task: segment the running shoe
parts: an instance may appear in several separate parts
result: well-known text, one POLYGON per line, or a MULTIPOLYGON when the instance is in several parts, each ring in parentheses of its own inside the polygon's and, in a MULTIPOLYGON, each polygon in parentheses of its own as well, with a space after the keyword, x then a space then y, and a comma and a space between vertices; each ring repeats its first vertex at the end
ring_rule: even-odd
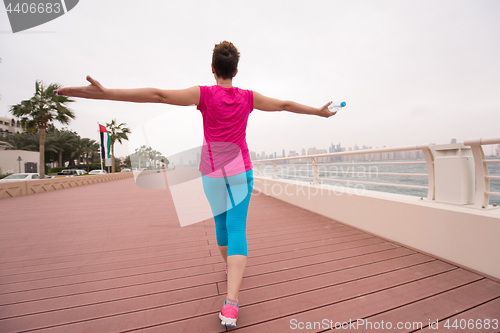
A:
POLYGON ((233 300, 228 298, 227 297, 222 308, 220 312, 219 317, 221 321, 221 325, 224 326, 232 327, 236 327, 236 323, 238 315, 239 309, 239 305, 237 300, 233 300))

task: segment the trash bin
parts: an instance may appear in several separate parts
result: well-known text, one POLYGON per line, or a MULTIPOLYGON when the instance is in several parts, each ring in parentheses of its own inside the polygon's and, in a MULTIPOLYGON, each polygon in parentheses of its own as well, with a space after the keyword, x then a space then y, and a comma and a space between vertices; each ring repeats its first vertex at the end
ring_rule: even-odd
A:
POLYGON ((434 161, 435 183, 435 201, 454 204, 464 205, 474 203, 475 191, 475 171, 473 158, 471 148, 461 143, 452 143, 454 144, 434 145, 434 161))

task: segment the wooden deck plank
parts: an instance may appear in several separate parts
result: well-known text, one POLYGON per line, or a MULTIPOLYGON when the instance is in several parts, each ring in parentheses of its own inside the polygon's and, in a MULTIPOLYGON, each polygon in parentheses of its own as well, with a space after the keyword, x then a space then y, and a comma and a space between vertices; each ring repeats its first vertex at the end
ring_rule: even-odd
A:
MULTIPOLYGON (((318 318, 318 314, 313 311, 303 312, 309 310, 320 309, 320 321, 338 311, 333 312, 329 309, 334 302, 340 311, 344 310, 343 304, 355 302, 360 303, 356 307, 347 305, 348 309, 353 310, 344 313, 355 313, 363 308, 370 311, 379 307, 387 308, 388 303, 399 304, 412 299, 407 292, 399 290, 394 296, 393 289, 404 288, 412 293, 419 292, 423 295, 431 294, 443 287, 448 288, 465 284, 480 278, 476 275, 462 270, 455 270, 436 275, 432 275, 422 279, 412 280, 408 275, 404 282, 393 275, 387 280, 380 277, 384 275, 352 282, 361 289, 345 287, 351 283, 343 284, 332 290, 321 289, 313 292, 285 297, 269 301, 260 302, 256 304, 242 307, 238 321, 238 328, 234 331, 259 332, 282 332, 290 330, 290 319, 295 318, 301 318, 306 313, 314 313, 318 318), (400 282, 398 286, 390 289, 389 285, 400 282), (374 298, 374 300, 367 300, 363 298, 374 298)), ((155 325, 146 332, 160 332, 168 328, 170 332, 184 332, 184 328, 187 324, 182 321, 163 325, 155 325)), ((197 319, 201 322, 213 317, 215 313, 209 313, 197 319)), ((203 332, 196 327, 192 332, 203 332)), ((311 332, 319 330, 299 330, 311 332)))
POLYGON ((454 315, 438 322, 432 330, 428 327, 422 330, 421 333, 438 332, 455 332, 459 331, 478 332, 494 332, 498 333, 500 330, 500 298, 495 299, 485 303, 456 315, 454 315), (473 323, 471 327, 465 326, 470 324, 471 320, 473 323))
POLYGON ((141 262, 144 260, 154 260, 160 258, 165 262, 181 261, 187 259, 210 255, 210 249, 207 249, 207 246, 202 246, 198 247, 193 247, 198 251, 175 251, 169 250, 159 251, 139 252, 135 254, 113 255, 109 255, 103 256, 102 254, 93 256, 89 254, 87 259, 80 255, 73 258, 70 256, 63 258, 59 257, 55 258, 44 258, 43 263, 39 262, 40 260, 32 260, 16 267, 0 268, 2 271, 0 278, 15 275, 24 275, 32 273, 47 272, 58 270, 69 269, 77 267, 83 267, 105 265, 110 265, 122 262, 141 262))
MULTIPOLYGON (((149 310, 123 314, 119 314, 112 317, 101 318, 63 325, 60 325, 45 329, 37 329, 37 332, 69 332, 76 333, 99 332, 104 328, 107 333, 123 332, 129 330, 140 329, 144 327, 160 325, 165 322, 170 323, 186 320, 188 321, 195 317, 206 314, 214 314, 218 311, 226 296, 219 296, 195 301, 186 302, 179 305, 165 306, 149 310)), ((217 322, 218 329, 220 330, 220 322, 217 322)))
MULTIPOLYGON (((275 246, 295 240, 300 243, 309 240, 317 240, 327 236, 325 234, 325 228, 318 230, 313 230, 306 233, 288 234, 284 237, 280 238, 279 242, 275 246)), ((253 238, 249 238, 248 243, 250 245, 255 249, 259 249, 263 247, 269 247, 269 240, 276 239, 270 235, 269 237, 262 237, 254 241, 253 238)), ((359 234, 359 232, 350 228, 342 228, 342 230, 332 235, 329 233, 330 238, 336 238, 348 235, 359 234)), ((216 248, 215 236, 206 236, 204 239, 190 238, 189 241, 198 242, 201 244, 208 242, 213 246, 208 247, 212 249, 216 248)), ((171 250, 176 249, 175 244, 181 245, 186 243, 186 239, 178 239, 175 236, 175 241, 170 241, 167 250, 171 250)), ((79 254, 88 247, 88 244, 78 249, 80 245, 73 244, 73 251, 79 254)), ((60 253, 66 256, 72 254, 60 248, 60 253)), ((57 250, 50 250, 51 256, 58 256, 57 250)), ((161 246, 159 245, 152 242, 148 247, 148 248, 161 246)), ((138 246, 136 247, 139 252, 140 249, 139 245, 145 243, 141 241, 137 241, 138 246)), ((114 251, 120 251, 115 248, 108 244, 114 251)), ((7 257, 9 253, 5 252, 4 255, 7 257)), ((173 237, 173 235, 168 235, 169 237, 173 237)))
MULTIPOLYGON (((0 223, 0 332, 40 331, 49 332, 225 332, 217 317, 226 291, 224 265, 216 245, 213 218, 181 229, 168 190, 146 190, 138 187, 129 179, 48 193, 2 200, 0 205, 5 217, 0 223), (111 206, 102 198, 112 198, 117 202, 111 218, 100 221, 97 217, 111 206), (28 207, 20 213, 9 208, 17 206, 28 207), (86 206, 75 205, 75 197, 86 206)), ((290 328, 290 319, 312 321, 327 318, 336 321, 355 320, 359 318, 394 320, 406 317, 421 319, 427 314, 446 318, 488 318, 499 312, 499 284, 444 262, 391 243, 322 216, 262 195, 256 195, 251 201, 247 226, 249 257, 240 295, 241 308, 237 331, 258 332, 274 332, 297 331, 290 328)))
MULTIPOLYGON (((149 244, 146 246, 127 247, 123 249, 112 248, 108 252, 106 258, 102 258, 102 252, 92 252, 82 253, 81 250, 73 254, 69 254, 66 250, 63 255, 57 256, 51 253, 52 257, 48 258, 45 256, 33 259, 32 255, 27 256, 26 258, 20 257, 16 260, 7 257, 4 251, 3 261, 0 265, 0 269, 5 269, 17 267, 31 267, 31 265, 45 265, 49 263, 68 262, 70 258, 72 260, 82 260, 87 261, 90 259, 107 259, 116 257, 144 255, 149 255, 151 251, 158 252, 162 252, 175 254, 179 254, 195 252, 200 249, 194 245, 198 243, 202 243, 204 248, 216 249, 216 246, 206 246, 206 240, 200 242, 189 239, 190 243, 184 247, 181 247, 182 243, 177 246, 170 242, 166 244, 164 239, 163 244, 149 244)), ((364 234, 358 231, 344 228, 345 231, 336 233, 335 238, 347 235, 364 234)), ((317 234, 324 234, 322 231, 317 234)), ((214 234, 209 237, 214 238, 214 234)), ((317 238, 313 237, 314 242, 317 238)), ((299 239, 302 237, 296 237, 299 239)))
POLYGON ((35 268, 27 267, 12 269, 5 269, 0 277, 0 285, 5 284, 46 279, 51 279, 65 276, 91 274, 106 272, 123 269, 137 269, 140 267, 160 265, 169 263, 182 262, 212 256, 208 249, 201 251, 185 254, 162 256, 156 256, 128 258, 118 261, 114 261, 104 260, 108 262, 100 263, 101 259, 89 262, 70 262, 54 264, 49 264, 42 266, 39 265, 35 268))
MULTIPOLYGON (((59 232, 57 237, 71 239, 75 232, 80 233, 81 237, 89 236, 89 239, 80 239, 76 241, 65 240, 62 245, 72 244, 73 248, 81 247, 85 247, 89 245, 98 244, 105 240, 107 244, 113 246, 122 242, 132 241, 139 243, 147 241, 153 244, 158 245, 165 241, 163 233, 152 234, 148 231, 141 231, 134 233, 133 227, 126 234, 122 228, 112 237, 105 234, 98 237, 94 237, 95 228, 80 230, 68 230, 65 232, 59 232)), ((267 238, 274 238, 285 234, 291 236, 305 232, 311 233, 319 231, 334 231, 338 230, 343 231, 353 231, 354 229, 339 225, 325 226, 323 222, 319 222, 314 225, 312 221, 310 226, 297 226, 293 228, 288 224, 286 232, 281 228, 265 232, 261 230, 255 234, 250 234, 248 240, 257 239, 260 241, 267 238)), ((207 235, 207 230, 202 228, 195 229, 188 227, 181 230, 172 229, 168 232, 170 236, 175 236, 175 241, 169 243, 182 243, 188 240, 204 240, 211 239, 215 234, 214 230, 210 230, 210 235, 207 235)), ((24 232, 20 234, 6 234, 0 249, 4 251, 6 255, 17 251, 34 251, 31 247, 17 243, 15 238, 28 237, 33 237, 33 229, 28 232, 24 232)), ((54 231, 46 230, 37 232, 37 237, 42 238, 38 242, 41 246, 45 246, 53 244, 53 240, 49 240, 45 237, 52 235, 54 231)))
MULTIPOLYGON (((240 293, 240 300, 242 304, 253 304, 246 307, 245 313, 258 316, 263 315, 269 319, 273 319, 275 315, 283 315, 288 312, 301 312, 316 306, 329 304, 337 300, 375 292, 379 290, 390 288, 405 283, 411 282, 423 276, 434 275, 449 270, 453 268, 440 262, 430 262, 417 266, 413 266, 399 270, 361 278, 357 280, 355 275, 358 270, 344 270, 326 275, 312 277, 284 282, 277 285, 265 286, 248 290, 240 293), (264 303, 263 300, 270 300, 264 303), (266 308, 271 311, 265 311, 266 308)), ((383 272, 383 267, 376 267, 383 272)))
MULTIPOLYGON (((176 236, 169 233, 167 235, 163 230, 163 240, 154 242, 153 241, 145 243, 142 241, 135 241, 135 246, 131 247, 132 244, 121 242, 109 249, 110 252, 118 255, 133 249, 140 252, 147 251, 152 249, 165 250, 175 250, 179 249, 190 250, 193 244, 189 246, 185 244, 186 238, 180 239, 176 236), (165 239, 166 235, 170 238, 165 239), (120 249, 120 243, 124 244, 122 245, 120 249), (168 239, 174 237, 176 239, 168 239)), ((329 232, 335 230, 335 234, 331 237, 340 237, 345 234, 359 234, 360 232, 351 228, 342 227, 334 229, 325 229, 307 230, 307 232, 313 236, 324 234, 325 230, 329 232)), ((96 253, 95 249, 89 248, 87 243, 77 248, 76 243, 72 242, 71 250, 74 254, 64 250, 62 256, 75 255, 82 255, 82 251, 87 251, 86 254, 91 255, 96 253)), ((285 237, 280 238, 280 240, 295 239, 299 239, 304 236, 304 231, 295 233, 293 232, 287 232, 285 237)), ((215 233, 197 239, 193 237, 186 239, 191 242, 202 243, 206 245, 206 241, 215 237, 215 233)), ((259 237, 249 237, 250 242, 257 238, 257 241, 253 244, 263 243, 263 240, 275 239, 275 237, 267 235, 263 235, 259 237)), ((3 251, 4 262, 7 263, 13 261, 17 258, 23 259, 22 255, 10 257, 8 251, 3 251)), ((38 255, 42 258, 39 253, 27 245, 22 248, 34 252, 30 255, 38 255)), ((59 257, 57 249, 49 253, 54 257, 59 257)), ((206 234, 211 229, 205 229, 206 234)))
MULTIPOLYGON (((85 308, 80 308, 80 312, 76 311, 72 311, 74 316, 89 316, 90 319, 83 322, 78 322, 61 326, 56 330, 50 331, 61 331, 82 332, 87 329, 93 330, 99 327, 107 327, 107 332, 117 332, 136 328, 125 320, 122 320, 115 329, 116 322, 116 318, 129 315, 129 312, 134 312, 134 315, 145 321, 143 325, 147 326, 152 325, 161 325, 162 323, 173 322, 177 320, 189 319, 193 316, 194 310, 198 314, 212 314, 217 312, 220 307, 220 302, 221 298, 217 296, 210 303, 208 298, 201 300, 193 301, 171 306, 163 306, 147 310, 131 309, 125 314, 114 314, 114 317, 101 317, 101 314, 95 312, 85 313, 85 308)), ((257 304, 258 307, 268 300, 276 298, 275 294, 285 298, 288 294, 295 298, 299 292, 301 297, 309 296, 307 291, 325 287, 344 279, 347 271, 342 271, 344 276, 335 278, 331 277, 316 276, 308 279, 302 279, 288 283, 284 283, 279 286, 273 286, 255 289, 240 293, 240 300, 246 304, 257 304)), ((56 312, 51 314, 56 322, 59 317, 72 318, 68 311, 57 311, 62 314, 58 316, 56 312)), ((384 274, 377 275, 376 279, 382 280, 386 280, 384 274)), ((357 273, 351 271, 349 275, 351 279, 357 276, 357 273)), ((377 288, 382 288, 387 287, 381 280, 377 288)), ((321 293, 330 294, 328 288, 324 288, 321 293)), ((37 320, 42 328, 45 324, 43 320, 37 320)), ((46 320, 49 316, 45 315, 41 318, 46 320)), ((246 311, 253 306, 245 306, 246 311)), ((11 323, 7 319, 5 323, 11 323)), ((312 293, 318 293, 316 290, 312 293)), ((373 282, 369 285, 373 286, 373 282)))
POLYGON ((203 289, 209 286, 208 288, 216 288, 216 281, 221 281, 226 278, 223 272, 206 276, 204 280, 187 278, 173 283, 169 281, 164 281, 148 284, 140 284, 128 286, 120 288, 114 288, 85 293, 81 293, 31 300, 0 306, 0 318, 8 318, 17 315, 36 313, 47 311, 52 311, 89 305, 135 298, 158 294, 173 295, 191 292, 190 290, 199 288, 203 289))
MULTIPOLYGON (((181 251, 192 252, 190 249, 198 244, 203 245, 207 245, 207 240, 215 238, 215 234, 204 239, 198 240, 193 238, 178 240, 176 236, 175 241, 168 239, 175 236, 168 234, 168 238, 156 243, 152 242, 145 243, 143 242, 134 242, 138 244, 134 246, 129 243, 121 249, 119 245, 109 249, 109 253, 114 256, 130 254, 130 250, 137 251, 132 254, 147 252, 154 250, 157 251, 181 251)), ((44 256, 30 248, 33 253, 32 255, 25 255, 26 259, 22 256, 14 257, 9 257, 7 252, 3 251, 3 262, 0 267, 9 263, 18 261, 42 259, 57 259, 62 257, 85 256, 99 255, 101 253, 87 246, 82 246, 81 249, 77 249, 73 243, 71 250, 73 254, 66 248, 57 253, 56 250, 50 252, 51 258, 44 256), (38 255, 40 258, 33 259, 33 255, 38 255)), ((279 238, 280 243, 275 246, 278 246, 283 242, 289 242, 296 239, 296 242, 304 242, 308 240, 316 240, 318 235, 331 238, 336 238, 351 235, 360 234, 360 232, 349 228, 342 228, 342 230, 333 234, 329 233, 325 235, 325 229, 309 231, 310 236, 305 237, 303 232, 300 233, 287 235, 289 237, 283 237, 279 238)), ((253 243, 253 238, 249 238, 249 243, 258 248, 268 247, 269 245, 261 239, 271 240, 275 237, 264 237, 253 243)), ((214 245, 208 248, 216 248, 214 245)))
MULTIPOLYGON (((403 251, 398 255, 406 255, 410 253, 412 253, 412 251, 401 249, 403 251)), ((144 292, 146 292, 144 290, 140 290, 135 293, 134 295, 139 295, 144 292)), ((156 289, 161 290, 161 283, 157 283, 159 284, 156 284, 156 289)), ((61 302, 61 298, 60 297, 56 299, 58 303, 66 304, 63 302, 61 302)), ((355 257, 354 261, 349 264, 350 265, 352 266, 355 265, 355 261, 357 257, 355 257)), ((342 264, 337 263, 333 263, 333 264, 338 266, 342 266, 342 264)), ((220 279, 224 278, 226 277, 221 274, 219 275, 220 279)), ((306 269, 310 270, 310 271, 314 271, 314 269, 312 270, 311 269, 308 265, 306 269)), ((45 306, 47 306, 47 302, 41 301, 45 306)), ((250 270, 246 272, 249 274, 253 273, 252 272, 252 270, 250 270)), ((373 258, 371 257, 367 260, 373 260, 373 258)), ((135 288, 128 288, 129 291, 135 288)), ((71 306, 75 306, 75 304, 71 304, 71 306)), ((116 291, 113 291, 113 293, 116 293, 116 291)), ((81 298, 79 297, 75 297, 79 299, 81 298)), ((126 295, 131 295, 130 293, 126 295)), ((219 281, 220 282, 222 280, 219 280, 219 281)), ((103 297, 101 296, 100 296, 101 298, 103 297)), ((386 252, 381 252, 384 253, 386 252)), ((109 298, 104 298, 107 299, 109 298)), ((0 308, 1 310, 1 306, 0 308)))
MULTIPOLYGON (((403 267, 402 264, 406 266, 413 265, 433 260, 435 259, 418 254, 408 256, 408 250, 402 249, 397 249, 392 251, 389 255, 385 255, 378 260, 387 260, 385 263, 380 261, 374 263, 374 259, 370 256, 363 260, 356 258, 350 259, 343 262, 336 262, 334 268, 332 264, 329 271, 324 265, 320 265, 319 269, 312 266, 307 266, 293 278, 302 278, 330 271, 333 269, 338 270, 360 266, 365 275, 361 274, 358 276, 366 276, 373 273, 375 269, 363 268, 367 261, 373 264, 370 265, 384 265, 386 271, 392 267, 394 269, 403 267), (399 260, 392 261, 386 259, 399 258, 399 260)), ((126 296, 129 298, 143 296, 145 292, 138 287, 134 294, 128 293, 125 296, 123 292, 112 291, 106 298, 102 295, 93 295, 93 297, 88 293, 85 298, 78 296, 71 296, 63 298, 57 298, 48 300, 34 301, 26 303, 16 304, 9 306, 9 316, 17 316, 46 311, 52 311, 65 308, 93 304, 92 299, 96 303, 105 299, 109 302, 113 302, 118 301, 126 296), (117 299, 118 294, 120 298, 117 299)), ((287 272, 279 272, 276 274, 271 274, 273 280, 266 279, 266 276, 259 275, 255 278, 261 278, 263 282, 259 286, 288 281, 280 275, 290 276, 287 272), (282 279, 277 281, 277 276, 282 279)), ((225 294, 225 282, 219 283, 218 291, 222 294, 225 294)), ((3 309, 0 305, 0 318, 2 318, 3 309)), ((241 290, 249 289, 247 285, 243 285, 241 290)), ((157 290, 159 294, 163 290, 157 290)), ((221 278, 226 277, 221 274, 221 278)), ((297 272, 298 268, 293 271, 297 272)))
POLYGON ((142 295, 135 297, 103 302, 91 303, 87 305, 80 304, 70 307, 66 303, 62 309, 58 299, 40 304, 35 308, 31 302, 20 306, 10 308, 9 318, 2 320, 2 333, 18 331, 31 330, 39 330, 45 327, 51 327, 90 320, 97 318, 110 317, 120 315, 127 315, 142 310, 168 306, 174 304, 203 299, 209 297, 214 297, 218 296, 218 291, 215 284, 211 284, 192 288, 162 293, 158 293, 147 295, 142 295))
MULTIPOLYGON (((440 321, 443 325, 443 319, 452 316, 458 312, 462 312, 486 302, 490 301, 500 296, 500 284, 487 280, 481 280, 481 281, 460 287, 422 300, 366 319, 372 322, 386 322, 397 323, 401 318, 405 318, 405 322, 417 322, 422 323, 422 328, 428 326, 432 323, 438 321, 437 327, 440 321), (432 313, 433 318, 428 315, 432 313)), ((395 328, 383 330, 389 332, 406 332, 409 330, 404 328, 400 329, 395 328)), ((370 332, 381 331, 373 328, 365 331, 370 332)), ((500 310, 496 315, 500 317, 500 310)))
MULTIPOLYGON (((281 283, 288 281, 320 275, 327 280, 328 274, 342 270, 348 270, 360 267, 359 278, 370 274, 372 267, 384 265, 386 270, 401 268, 400 264, 409 265, 414 265, 435 260, 435 259, 419 254, 412 254, 406 249, 394 249, 387 251, 372 253, 356 257, 351 257, 344 259, 300 267, 296 267, 280 271, 275 271, 270 273, 247 276, 242 283, 241 290, 245 290, 263 286, 281 283)), ((220 293, 227 293, 227 282, 223 280, 218 286, 220 293)), ((379 274, 384 271, 377 271, 372 274, 379 274)))
POLYGON ((209 246, 206 241, 193 241, 188 244, 173 244, 166 242, 162 244, 155 244, 143 243, 136 246, 129 243, 127 247, 120 248, 117 246, 107 251, 104 257, 103 252, 92 248, 83 249, 78 251, 68 252, 56 255, 48 252, 46 256, 39 253, 35 253, 27 255, 8 258, 4 257, 4 262, 0 263, 0 268, 30 267, 32 265, 41 265, 55 263, 60 263, 69 262, 73 260, 80 261, 88 261, 96 259, 110 259, 131 256, 155 254, 156 253, 162 254, 165 253, 173 255, 185 254, 207 249, 214 248, 209 246))
MULTIPOLYGON (((44 278, 44 274, 54 274, 58 276, 71 275, 71 268, 78 269, 78 273, 81 274, 88 270, 93 272, 100 271, 99 265, 101 265, 107 270, 113 269, 113 264, 118 263, 124 263, 130 260, 131 266, 137 266, 137 262, 140 261, 141 265, 147 265, 148 260, 152 261, 159 260, 162 262, 171 262, 206 256, 210 255, 203 252, 207 249, 198 248, 198 251, 192 252, 175 254, 169 253, 171 250, 141 253, 118 256, 101 256, 91 260, 87 259, 64 261, 56 260, 52 263, 46 259, 44 264, 35 264, 12 268, 5 268, 1 270, 0 277, 0 284, 8 283, 9 276, 17 281, 30 280, 29 272, 38 273, 35 277, 38 279, 44 278), (15 274, 22 274, 21 280, 17 278, 15 274), (67 274, 64 269, 68 270, 67 274)), ((291 250, 295 251, 303 249, 321 247, 330 244, 344 243, 358 239, 365 239, 373 236, 357 232, 353 235, 345 235, 342 237, 335 237, 323 238, 304 243, 296 243, 285 246, 253 250, 252 257, 273 253, 286 252, 291 250)), ((36 263, 36 261, 31 262, 36 263)))
MULTIPOLYGON (((329 235, 332 233, 332 229, 320 229, 316 230, 305 231, 296 233, 285 233, 280 237, 280 241, 285 241, 307 239, 308 237, 312 237, 309 239, 313 239, 319 235, 324 235, 326 231, 329 235)), ((267 246, 270 240, 277 238, 273 237, 267 237, 263 236, 258 238, 250 238, 246 240, 249 245, 259 246, 257 245, 263 244, 267 246)), ((344 232, 352 234, 354 233, 354 230, 347 228, 337 228, 344 232)), ((209 244, 213 244, 216 245, 216 238, 212 238, 208 240, 209 244)), ((330 237, 335 237, 335 233, 334 235, 330 237)))
MULTIPOLYGON (((350 288, 344 285, 339 286, 327 295, 316 294, 314 299, 290 300, 284 304, 285 298, 259 304, 248 308, 238 321, 238 326, 242 332, 275 332, 290 329, 293 320, 300 322, 321 322, 325 319, 332 321, 334 326, 336 322, 342 323, 357 322, 358 319, 365 318, 412 302, 417 299, 429 297, 437 293, 483 279, 476 274, 460 269, 454 269, 410 281, 404 281, 396 274, 388 278, 393 281, 393 287, 384 287, 377 279, 381 276, 372 278, 377 282, 378 286, 369 286, 372 290, 366 289, 364 280, 352 282, 350 288), (244 328, 249 325, 248 329, 244 328)), ((317 332, 327 329, 304 329, 303 332, 317 332)), ((295 297, 302 297, 302 294, 295 297)))
POLYGON ((218 272, 213 272, 211 265, 191 268, 181 269, 170 271, 170 280, 166 272, 159 272, 152 274, 123 277, 118 277, 113 279, 93 281, 84 283, 78 283, 67 285, 60 285, 49 288, 27 290, 16 292, 12 292, 0 295, 0 304, 11 304, 64 296, 68 295, 87 294, 94 292, 110 290, 121 290, 125 288, 133 288, 136 286, 144 285, 148 288, 157 288, 162 285, 165 291, 188 288, 206 284, 220 282, 222 277, 222 271, 218 272))
MULTIPOLYGON (((314 264, 327 262, 341 258, 354 257, 370 253, 380 252, 392 249, 394 247, 384 242, 372 244, 364 246, 360 246, 344 249, 331 253, 325 253, 303 257, 301 257, 285 260, 278 260, 271 262, 261 262, 261 264, 256 266, 253 265, 248 267, 245 271, 248 276, 283 270, 287 270, 294 267, 300 267, 314 264)), ((224 264, 214 264, 214 271, 223 270, 224 264)))
MULTIPOLYGON (((122 279, 129 278, 134 279, 138 276, 161 276, 162 279, 171 278, 178 275, 180 269, 195 268, 200 269, 196 274, 212 271, 212 264, 222 270, 224 265, 221 261, 220 257, 205 257, 181 261, 183 262, 158 263, 152 266, 142 266, 130 268, 117 269, 110 271, 73 275, 21 282, 0 285, 0 294, 29 291, 40 289, 45 289, 54 287, 67 286, 110 280, 118 276, 122 279)), ((253 265, 264 263, 272 264, 278 268, 287 268, 314 262, 331 260, 337 255, 348 255, 347 251, 354 253, 362 253, 364 246, 368 249, 383 250, 393 247, 378 238, 371 238, 364 240, 323 247, 321 250, 313 249, 301 251, 296 251, 263 257, 252 258, 249 264, 249 268, 253 265)))
MULTIPOLYGON (((116 257, 112 260, 108 257, 99 258, 94 260, 57 262, 53 264, 37 265, 6 269, 2 270, 0 277, 0 285, 15 282, 37 280, 79 274, 93 273, 123 268, 129 268, 193 259, 211 256, 211 253, 200 249, 199 251, 173 255, 169 255, 167 251, 159 255, 159 253, 149 254, 151 253, 116 257)), ((330 244, 348 243, 358 239, 360 240, 374 237, 361 233, 357 233, 352 236, 330 238, 304 243, 292 244, 285 246, 263 249, 251 251, 252 258, 257 257, 259 253, 263 256, 275 253, 279 253, 324 247, 330 244)), ((215 252, 218 257, 218 249, 215 252)))

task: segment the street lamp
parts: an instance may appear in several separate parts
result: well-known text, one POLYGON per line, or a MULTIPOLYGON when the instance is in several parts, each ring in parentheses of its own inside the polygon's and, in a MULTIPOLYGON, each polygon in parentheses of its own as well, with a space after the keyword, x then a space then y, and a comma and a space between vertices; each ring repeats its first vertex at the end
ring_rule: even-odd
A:
POLYGON ((17 160, 19 164, 19 173, 21 173, 21 163, 19 163, 23 160, 22 159, 20 155, 17 159, 17 160))

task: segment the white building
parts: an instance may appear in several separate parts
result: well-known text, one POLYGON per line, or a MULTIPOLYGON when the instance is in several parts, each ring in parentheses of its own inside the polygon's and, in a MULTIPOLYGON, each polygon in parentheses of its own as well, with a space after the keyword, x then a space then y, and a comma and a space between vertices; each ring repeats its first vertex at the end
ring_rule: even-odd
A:
POLYGON ((39 152, 19 150, 0 150, 0 174, 22 173, 26 172, 30 172, 35 173, 39 172, 38 168, 39 160, 39 152))
POLYGON ((0 133, 20 133, 24 131, 21 126, 21 125, 20 121, 13 118, 5 117, 0 117, 0 133))

